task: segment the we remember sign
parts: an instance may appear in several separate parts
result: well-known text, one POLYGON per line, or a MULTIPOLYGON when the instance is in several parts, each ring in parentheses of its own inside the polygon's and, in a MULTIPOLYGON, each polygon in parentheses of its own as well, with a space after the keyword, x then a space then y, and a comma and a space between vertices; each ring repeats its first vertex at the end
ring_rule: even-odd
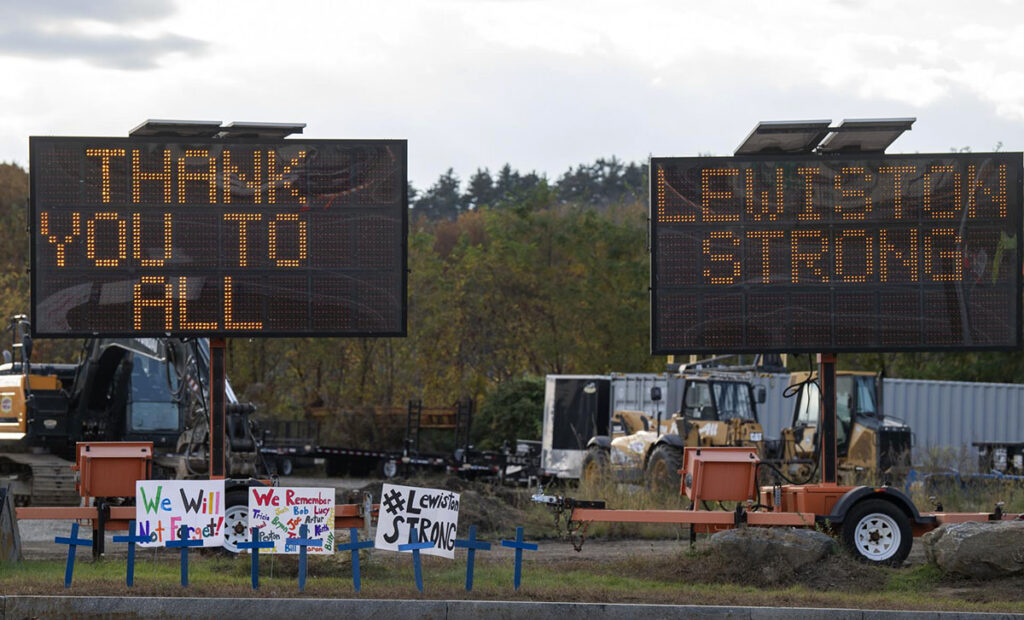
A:
POLYGON ((434 548, 424 549, 421 553, 454 559, 454 551, 460 501, 459 494, 444 490, 384 484, 383 488, 374 548, 397 551, 400 544, 408 544, 410 529, 414 527, 417 532, 418 542, 434 541, 434 548))
POLYGON ((334 529, 335 505, 335 490, 331 488, 295 488, 249 487, 249 528, 258 528, 261 541, 273 541, 274 547, 263 552, 270 553, 299 553, 299 546, 285 544, 288 538, 299 538, 301 525, 307 525, 307 539, 322 539, 323 547, 308 546, 307 553, 332 554, 335 548, 334 529))
POLYGON ((192 540, 203 540, 203 547, 223 546, 224 507, 224 480, 200 481, 151 481, 136 482, 136 519, 139 535, 149 537, 149 541, 140 543, 143 547, 163 547, 167 541, 175 541, 181 538, 192 540), (184 536, 179 532, 184 525, 184 536))

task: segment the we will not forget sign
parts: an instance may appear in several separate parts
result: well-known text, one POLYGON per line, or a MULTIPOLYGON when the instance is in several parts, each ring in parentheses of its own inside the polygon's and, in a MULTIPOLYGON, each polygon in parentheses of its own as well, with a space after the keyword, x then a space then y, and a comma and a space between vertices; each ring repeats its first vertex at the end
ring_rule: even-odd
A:
POLYGON ((416 528, 418 542, 432 541, 435 547, 420 551, 426 554, 454 559, 454 554, 460 499, 460 494, 445 490, 384 484, 382 493, 374 548, 397 551, 400 545, 408 543, 411 528, 416 528))
POLYGON ((148 537, 150 541, 139 543, 144 547, 163 547, 167 541, 176 541, 182 538, 190 540, 203 540, 203 547, 223 546, 224 506, 224 480, 200 481, 153 480, 136 482, 136 517, 139 535, 148 537))

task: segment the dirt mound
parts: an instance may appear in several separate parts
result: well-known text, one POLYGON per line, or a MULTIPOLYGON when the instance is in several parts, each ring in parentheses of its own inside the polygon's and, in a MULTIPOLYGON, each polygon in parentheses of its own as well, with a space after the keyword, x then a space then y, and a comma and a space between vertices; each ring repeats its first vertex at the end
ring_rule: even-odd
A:
POLYGON ((810 589, 821 591, 839 590, 853 592, 869 592, 884 589, 892 569, 866 565, 842 553, 829 556, 823 560, 794 569, 780 562, 764 561, 738 562, 732 558, 704 549, 696 551, 689 550, 669 555, 654 557, 640 555, 606 564, 607 570, 619 574, 634 574, 661 575, 671 581, 715 584, 726 583, 763 588, 774 588, 801 585, 810 589))
POLYGON ((739 563, 709 554, 688 565, 683 563, 680 567, 680 578, 708 583, 720 583, 724 582, 759 587, 772 587, 800 585, 817 590, 874 591, 884 587, 887 580, 885 570, 862 563, 842 554, 831 556, 819 562, 791 570, 777 563, 763 562, 739 563))

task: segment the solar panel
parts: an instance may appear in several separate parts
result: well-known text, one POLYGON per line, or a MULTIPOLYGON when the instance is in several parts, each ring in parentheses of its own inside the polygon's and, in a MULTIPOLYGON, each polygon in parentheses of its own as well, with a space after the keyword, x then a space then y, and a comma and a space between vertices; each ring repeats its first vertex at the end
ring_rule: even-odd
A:
POLYGON ((199 121, 148 119, 130 131, 128 136, 137 137, 171 136, 184 137, 213 137, 221 131, 221 121, 199 121))
POLYGON ((806 120, 802 121, 760 121, 735 152, 736 155, 748 155, 766 153, 806 154, 811 152, 830 131, 830 120, 806 120))
POLYGON ((218 137, 225 138, 266 138, 271 139, 275 138, 282 139, 290 135, 303 133, 306 123, 282 123, 260 122, 232 122, 223 127, 218 137))
POLYGON ((910 130, 916 118, 893 118, 891 119, 844 119, 838 127, 832 128, 832 132, 821 143, 818 149, 821 153, 852 152, 882 153, 899 137, 906 131, 910 130))

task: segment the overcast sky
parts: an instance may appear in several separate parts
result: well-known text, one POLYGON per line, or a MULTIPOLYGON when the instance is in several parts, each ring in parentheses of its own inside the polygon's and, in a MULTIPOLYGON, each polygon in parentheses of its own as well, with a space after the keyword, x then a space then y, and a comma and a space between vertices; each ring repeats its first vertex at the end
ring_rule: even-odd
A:
POLYGON ((498 168, 506 162, 523 171, 535 170, 555 179, 570 166, 613 155, 625 160, 704 153, 729 155, 759 120, 917 117, 917 123, 888 152, 943 152, 962 146, 978 150, 1024 150, 1024 3, 1011 1, 891 0, 630 1, 440 0, 407 1, 207 0, 0 0, 0 160, 28 164, 28 135, 123 135, 145 119, 306 122, 309 138, 408 138, 411 181, 422 190, 450 166, 464 181, 478 167, 498 168))

